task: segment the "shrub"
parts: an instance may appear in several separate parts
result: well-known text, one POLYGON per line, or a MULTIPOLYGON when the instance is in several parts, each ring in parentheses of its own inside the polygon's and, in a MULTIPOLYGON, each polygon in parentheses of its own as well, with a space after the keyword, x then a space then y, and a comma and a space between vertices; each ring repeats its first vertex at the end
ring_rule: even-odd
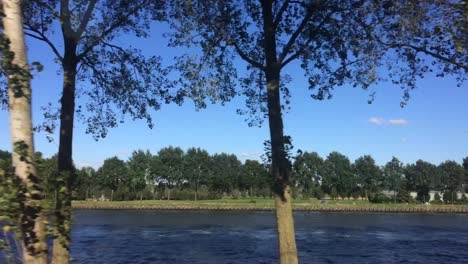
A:
POLYGON ((392 199, 388 197, 384 194, 380 193, 374 193, 376 194, 371 194, 369 197, 369 201, 372 203, 388 203, 392 201, 392 199))
POLYGON ((443 200, 447 203, 456 203, 457 201, 457 193, 453 191, 448 191, 443 194, 443 200))
POLYGON ((396 198, 397 202, 402 203, 413 203, 415 202, 414 198, 410 196, 409 192, 406 190, 400 190, 397 195, 396 198))
POLYGON ((429 203, 434 204, 443 204, 443 202, 439 193, 437 192, 434 197, 434 200, 433 200, 429 203))

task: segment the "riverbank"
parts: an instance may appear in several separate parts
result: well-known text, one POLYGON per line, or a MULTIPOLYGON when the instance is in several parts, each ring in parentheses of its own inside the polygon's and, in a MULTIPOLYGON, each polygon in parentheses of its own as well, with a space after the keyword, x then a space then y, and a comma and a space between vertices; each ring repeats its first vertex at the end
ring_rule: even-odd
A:
MULTIPOLYGON (((134 201, 73 201, 72 206, 75 209, 119 210, 200 210, 223 211, 235 210, 242 211, 269 211, 274 210, 274 201, 271 199, 223 199, 219 200, 181 201, 152 200, 134 201)), ((366 201, 340 200, 335 201, 329 200, 322 202, 319 200, 293 200, 293 210, 298 211, 339 212, 369 212, 410 213, 464 213, 468 214, 468 205, 432 205, 410 204, 374 204, 366 201)))

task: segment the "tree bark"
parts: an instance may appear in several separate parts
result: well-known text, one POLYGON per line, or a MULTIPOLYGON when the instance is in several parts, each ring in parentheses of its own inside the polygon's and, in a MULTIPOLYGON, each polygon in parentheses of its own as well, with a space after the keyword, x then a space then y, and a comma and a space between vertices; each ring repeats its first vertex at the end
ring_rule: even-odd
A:
POLYGON ((61 99, 60 130, 60 134, 58 158, 58 173, 56 181, 56 187, 58 191, 55 210, 56 222, 55 238, 53 244, 53 263, 58 264, 67 264, 70 260, 70 241, 71 219, 71 196, 72 184, 75 178, 72 156, 73 129, 75 106, 75 99, 77 64, 76 51, 77 44, 75 39, 65 37, 65 50, 63 64, 63 90, 61 99))
POLYGON ((262 4, 264 26, 264 49, 266 61, 266 67, 265 71, 267 88, 267 100, 272 160, 271 171, 272 177, 276 180, 273 188, 275 201, 277 227, 279 244, 280 264, 294 264, 298 263, 294 224, 292 212, 291 197, 291 192, 289 184, 290 168, 286 155, 283 128, 283 123, 281 111, 280 90, 280 62, 277 61, 276 46, 276 34, 273 21, 272 6, 272 1, 264 0, 262 4))
POLYGON ((3 0, 3 6, 4 15, 3 20, 4 35, 10 40, 9 50, 3 50, 3 57, 8 78, 8 90, 11 134, 13 150, 12 159, 15 175, 19 180, 20 184, 19 189, 20 217, 20 226, 23 262, 27 264, 47 264, 47 250, 45 224, 46 219, 42 205, 42 194, 41 179, 37 174, 34 158, 34 148, 32 124, 30 75, 24 38, 20 0, 3 0))

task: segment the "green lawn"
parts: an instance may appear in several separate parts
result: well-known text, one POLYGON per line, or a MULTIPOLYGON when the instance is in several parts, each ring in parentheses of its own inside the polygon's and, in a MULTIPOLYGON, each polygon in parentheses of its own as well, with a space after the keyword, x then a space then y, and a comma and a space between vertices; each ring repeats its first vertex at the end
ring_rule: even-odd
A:
MULTIPOLYGON (((227 199, 211 200, 189 201, 146 200, 101 202, 87 201, 74 201, 72 204, 74 208, 92 208, 115 209, 270 209, 274 208, 274 201, 270 199, 254 198, 256 199, 227 199)), ((348 209, 351 211, 384 210, 388 209, 390 211, 418 209, 430 211, 457 211, 468 212, 468 205, 432 205, 410 204, 374 204, 367 201, 359 200, 327 200, 326 204, 322 204, 320 200, 313 199, 309 200, 301 200, 297 199, 292 201, 294 209, 327 210, 344 210, 348 209)))

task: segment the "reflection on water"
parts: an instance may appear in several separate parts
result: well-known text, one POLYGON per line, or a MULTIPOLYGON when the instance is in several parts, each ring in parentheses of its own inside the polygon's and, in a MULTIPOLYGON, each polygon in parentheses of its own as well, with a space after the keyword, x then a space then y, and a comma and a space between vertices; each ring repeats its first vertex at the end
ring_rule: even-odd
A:
MULTIPOLYGON (((75 212, 72 249, 73 263, 217 263, 277 263, 277 245, 273 212, 219 212, 197 211, 169 211, 83 210, 75 212)), ((465 263, 468 258, 468 215, 418 214, 388 214, 324 213, 302 212, 295 214, 296 236, 301 263, 465 263)))

